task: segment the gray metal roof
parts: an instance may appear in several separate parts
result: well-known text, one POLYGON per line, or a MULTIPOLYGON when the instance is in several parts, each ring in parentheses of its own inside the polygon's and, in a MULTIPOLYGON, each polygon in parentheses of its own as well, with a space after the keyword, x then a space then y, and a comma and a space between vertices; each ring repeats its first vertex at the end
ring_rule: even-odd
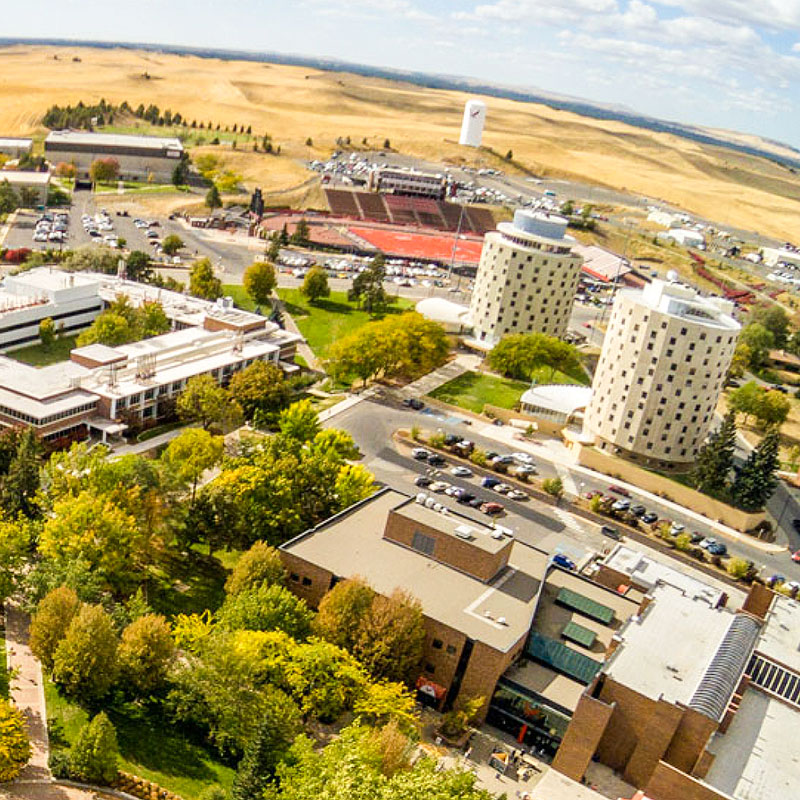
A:
POLYGON ((721 720, 731 697, 743 674, 761 629, 760 623, 752 617, 742 614, 736 614, 731 624, 689 703, 689 707, 715 720, 721 720))

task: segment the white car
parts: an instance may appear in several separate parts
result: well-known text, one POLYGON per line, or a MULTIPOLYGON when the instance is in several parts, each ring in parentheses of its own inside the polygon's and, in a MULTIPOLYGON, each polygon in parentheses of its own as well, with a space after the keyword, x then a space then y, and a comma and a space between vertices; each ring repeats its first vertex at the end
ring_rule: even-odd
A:
POLYGON ((451 474, 456 477, 465 477, 463 478, 471 477, 473 474, 472 470, 464 466, 455 466, 450 469, 451 474))
POLYGON ((521 452, 515 452, 510 455, 515 461, 521 464, 528 465, 533 464, 533 458, 530 454, 521 452))
POLYGON ((48 242, 48 233, 44 231, 37 231, 33 237, 33 242, 48 242))
POLYGON ((450 484, 443 481, 435 481, 428 487, 431 492, 437 493, 441 493, 445 492, 449 487, 450 489, 450 484))
POLYGON ((506 494, 509 499, 517 501, 523 501, 528 499, 528 495, 526 493, 516 489, 513 489, 506 494))

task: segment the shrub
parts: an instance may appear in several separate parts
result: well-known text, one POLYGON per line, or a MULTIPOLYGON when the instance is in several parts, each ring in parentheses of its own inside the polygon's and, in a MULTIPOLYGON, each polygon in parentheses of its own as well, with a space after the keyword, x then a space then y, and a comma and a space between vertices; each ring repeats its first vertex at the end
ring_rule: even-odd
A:
POLYGON ((442 449, 445 445, 445 438, 444 434, 440 433, 436 433, 430 437, 428 442, 430 446, 437 449, 442 449))
POLYGON ((111 785, 117 776, 118 746, 115 728, 103 711, 82 728, 70 751, 69 760, 70 772, 73 777, 92 783, 111 785))
POLYGON ((469 460, 474 464, 478 466, 485 466, 487 462, 487 457, 485 451, 481 449, 476 447, 469 456, 469 460))
POLYGON ((728 563, 726 569, 730 576, 738 580, 743 579, 747 574, 750 568, 750 564, 747 560, 740 558, 732 558, 728 563))
POLYGON ((691 536, 687 533, 683 533, 675 538, 675 546, 677 550, 684 552, 688 552, 691 547, 691 536))
POLYGON ((411 438, 415 441, 419 441, 421 431, 418 425, 413 425, 410 431, 411 438))

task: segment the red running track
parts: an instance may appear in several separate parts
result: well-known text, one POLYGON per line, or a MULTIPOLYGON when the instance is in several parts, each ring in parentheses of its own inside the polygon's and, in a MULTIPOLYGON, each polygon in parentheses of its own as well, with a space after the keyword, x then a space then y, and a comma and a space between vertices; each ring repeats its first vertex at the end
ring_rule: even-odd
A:
MULTIPOLYGON (((356 226, 350 226, 349 231, 388 255, 410 258, 422 258, 447 262, 452 258, 454 238, 455 234, 434 235, 356 226)), ((475 264, 479 263, 483 240, 467 239, 458 239, 455 260, 461 263, 470 263, 475 264)))

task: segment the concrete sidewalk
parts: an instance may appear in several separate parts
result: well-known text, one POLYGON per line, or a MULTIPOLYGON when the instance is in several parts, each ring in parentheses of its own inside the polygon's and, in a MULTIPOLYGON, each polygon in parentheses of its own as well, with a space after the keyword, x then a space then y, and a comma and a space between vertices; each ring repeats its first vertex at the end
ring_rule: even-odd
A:
POLYGON ((31 652, 28 642, 30 617, 10 601, 5 606, 7 668, 17 673, 12 680, 10 695, 12 701, 24 715, 32 749, 31 759, 19 776, 19 781, 50 783, 51 776, 48 764, 49 752, 49 741, 47 727, 47 718, 41 665, 31 652))

